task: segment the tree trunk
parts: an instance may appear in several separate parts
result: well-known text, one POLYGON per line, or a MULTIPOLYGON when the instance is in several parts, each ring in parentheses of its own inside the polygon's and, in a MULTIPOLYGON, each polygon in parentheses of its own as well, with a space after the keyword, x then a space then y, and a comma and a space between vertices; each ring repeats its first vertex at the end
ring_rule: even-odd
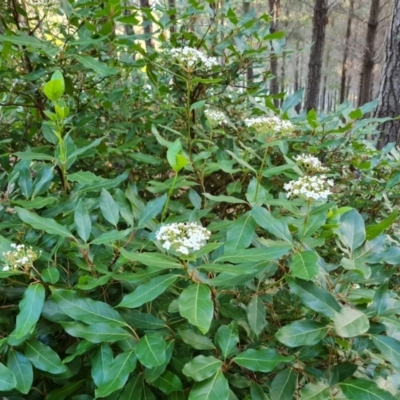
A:
MULTIPOLYGON (((249 64, 247 68, 246 73, 247 86, 253 82, 254 76, 254 71, 252 65, 253 64, 249 64)), ((250 12, 250 1, 246 0, 244 0, 243 3, 243 14, 245 15, 250 12)))
MULTIPOLYGON (((152 31, 152 27, 151 20, 147 17, 146 13, 142 10, 143 25, 144 33, 151 35, 152 31)), ((150 11, 150 7, 149 0, 140 0, 140 5, 141 9, 146 8, 150 11)), ((150 37, 145 40, 147 50, 154 47, 153 44, 151 37, 150 37)))
MULTIPOLYGON (((295 61, 294 80, 294 92, 297 92, 300 88, 300 62, 299 47, 299 43, 297 40, 296 47, 297 53, 295 57, 295 61)), ((300 113, 301 107, 301 102, 295 106, 296 113, 300 113)))
MULTIPOLYGON (((379 99, 379 103, 375 113, 375 117, 389 117, 396 118, 400 113, 400 0, 394 0, 394 8, 390 27, 386 38, 385 47, 385 57, 382 69, 382 73, 380 82, 379 99)), ((387 143, 394 142, 400 145, 400 120, 391 120, 384 123, 381 127, 382 132, 378 142, 378 148, 383 148, 387 143)))
MULTIPOLYGON (((270 60, 270 71, 274 78, 270 80, 270 95, 277 95, 279 92, 278 69, 278 62, 277 58, 275 54, 272 54, 270 60)), ((280 12, 280 0, 269 0, 270 13, 272 17, 271 27, 270 29, 270 33, 276 32, 278 27, 278 20, 280 12)), ((274 98, 274 103, 275 107, 279 107, 279 100, 274 98)))
POLYGON ((366 41, 363 56, 363 63, 360 78, 358 101, 358 106, 367 103, 371 100, 372 83, 373 79, 374 57, 374 47, 379 19, 380 4, 380 0, 371 0, 371 5, 369 17, 366 41))
POLYGON ((351 30, 354 8, 354 0, 350 0, 349 9, 346 32, 345 41, 345 45, 343 54, 342 67, 341 77, 340 94, 340 103, 343 103, 346 97, 346 84, 347 66, 349 51, 350 42, 351 34, 351 30))
POLYGON ((310 54, 308 69, 308 75, 305 102, 305 107, 307 111, 311 110, 312 108, 317 109, 320 86, 324 47, 326 26, 328 22, 328 4, 327 0, 315 0, 313 23, 312 39, 313 45, 310 54))
POLYGON ((168 3, 169 9, 171 13, 170 15, 171 25, 169 29, 170 33, 174 33, 176 30, 176 4, 175 0, 168 0, 168 3))

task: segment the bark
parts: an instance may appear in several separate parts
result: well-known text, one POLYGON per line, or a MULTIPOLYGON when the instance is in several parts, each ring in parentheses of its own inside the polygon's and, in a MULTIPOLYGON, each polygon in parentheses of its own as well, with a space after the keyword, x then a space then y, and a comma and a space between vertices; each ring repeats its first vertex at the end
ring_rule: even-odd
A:
MULTIPOLYGON (((142 11, 143 25, 144 33, 149 34, 153 33, 152 32, 152 27, 151 20, 147 17, 146 13, 142 11)), ((146 9, 150 10, 150 5, 149 0, 140 0, 140 6, 143 10, 143 8, 148 8, 146 9)), ((154 47, 151 37, 149 37, 149 38, 145 40, 147 50, 154 47)))
POLYGON ((345 45, 343 54, 342 67, 341 77, 340 94, 340 103, 344 102, 346 95, 346 83, 348 63, 349 50, 350 44, 351 32, 352 22, 354 10, 354 0, 350 0, 349 9, 346 32, 345 41, 345 45))
MULTIPOLYGON (((400 113, 400 0, 394 0, 394 7, 390 27, 386 38, 385 47, 385 57, 382 69, 382 73, 380 82, 379 97, 379 103, 375 113, 375 117, 389 117, 396 118, 400 113)), ((390 120, 381 125, 381 136, 378 141, 378 148, 383 148, 387 143, 394 142, 400 145, 400 120, 390 120)))
POLYGON ((170 33, 174 33, 176 30, 176 4, 175 0, 168 0, 168 3, 169 9, 171 12, 170 17, 171 21, 171 25, 169 29, 170 33))
MULTIPOLYGON (((247 84, 248 85, 252 83, 254 78, 254 71, 251 63, 250 63, 247 68, 246 72, 247 84)), ((244 0, 243 3, 243 14, 245 15, 250 12, 250 1, 246 0, 244 0)))
MULTIPOLYGON (((279 92, 278 68, 278 60, 275 54, 272 54, 270 60, 270 71, 274 78, 270 80, 270 95, 277 95, 279 92)), ((270 32, 273 33, 277 31, 278 27, 278 20, 280 13, 280 0, 269 0, 270 13, 272 17, 270 32)), ((274 98, 274 103, 275 107, 279 107, 279 100, 274 98)))
MULTIPOLYGON (((297 54, 295 57, 295 61, 294 80, 294 92, 296 92, 299 90, 300 86, 300 76, 299 78, 300 72, 300 57, 298 53, 299 53, 299 43, 297 40, 296 46, 297 54)), ((301 109, 301 102, 295 106, 295 109, 297 113, 299 113, 301 109)))
POLYGON ((373 80, 374 56, 375 51, 374 49, 379 19, 380 4, 380 0, 371 0, 371 4, 368 25, 365 48, 364 48, 362 69, 360 79, 358 99, 358 107, 370 101, 371 99, 372 84, 373 80))
POLYGON ((311 108, 317 109, 318 105, 318 100, 321 80, 321 76, 325 39, 326 26, 328 22, 328 0, 315 0, 313 23, 312 39, 313 45, 310 54, 308 69, 307 87, 306 92, 305 107, 308 112, 311 108))

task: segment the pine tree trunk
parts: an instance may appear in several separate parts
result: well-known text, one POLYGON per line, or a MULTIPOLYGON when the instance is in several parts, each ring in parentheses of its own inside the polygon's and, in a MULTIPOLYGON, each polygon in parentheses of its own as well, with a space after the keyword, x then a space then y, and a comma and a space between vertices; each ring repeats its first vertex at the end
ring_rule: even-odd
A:
POLYGON ((375 51, 374 49, 375 41, 379 19, 380 4, 380 0, 371 0, 371 5, 367 32, 366 43, 363 56, 363 64, 360 79, 358 99, 358 107, 370 101, 372 88, 374 61, 374 55, 375 51))
POLYGON ((328 4, 327 0, 315 0, 312 38, 313 45, 310 54, 308 69, 308 75, 305 102, 305 107, 307 111, 313 108, 317 110, 321 80, 321 76, 325 38, 325 33, 328 20, 328 4))
MULTIPOLYGON (((144 32, 147 34, 151 34, 152 33, 152 29, 151 20, 147 18, 146 13, 142 11, 143 25, 144 32)), ((150 7, 149 0, 140 0, 140 7, 142 8, 146 8, 150 10, 150 7)), ((147 50, 154 47, 153 44, 151 37, 149 37, 149 38, 145 40, 147 50)))
MULTIPOLYGON (((248 85, 252 83, 254 78, 254 71, 252 66, 251 64, 247 66, 246 75, 247 85, 248 85)), ((250 12, 250 1, 246 0, 244 0, 243 3, 243 14, 245 15, 250 12)))
POLYGON ((346 84, 347 66, 349 51, 350 42, 351 34, 351 30, 354 8, 354 0, 350 0, 349 9, 346 32, 345 41, 345 45, 343 54, 342 67, 341 77, 340 94, 340 103, 343 103, 346 97, 346 84))
MULTIPOLYGON (((294 80, 294 92, 296 92, 299 90, 300 86, 300 56, 297 54, 295 57, 295 61, 294 80)), ((299 113, 301 109, 301 102, 295 106, 295 109, 297 113, 299 113)), ((296 47, 297 53, 300 53, 299 52, 299 42, 296 43, 296 47)))
POLYGON ((176 22, 175 24, 176 18, 176 14, 175 16, 176 8, 176 4, 175 0, 168 0, 168 6, 171 13, 170 15, 171 25, 169 29, 170 33, 174 33, 176 30, 176 22))
MULTIPOLYGON (((400 0, 394 0, 394 8, 390 27, 386 38, 385 47, 385 57, 382 69, 382 73, 380 82, 379 99, 379 103, 375 113, 375 117, 389 117, 396 118, 400 113, 400 0)), ((392 120, 384 123, 381 127, 382 132, 378 142, 378 147, 383 148, 387 143, 394 142, 400 145, 400 120, 392 120)))
MULTIPOLYGON (((270 94, 275 95, 279 93, 278 69, 278 61, 276 55, 272 54, 270 60, 270 71, 274 78, 270 80, 270 94)), ((270 13, 273 19, 271 25, 270 32, 273 33, 277 31, 278 25, 278 20, 280 12, 280 0, 269 0, 270 13)), ((274 103, 275 107, 279 107, 279 100, 274 98, 274 103)))

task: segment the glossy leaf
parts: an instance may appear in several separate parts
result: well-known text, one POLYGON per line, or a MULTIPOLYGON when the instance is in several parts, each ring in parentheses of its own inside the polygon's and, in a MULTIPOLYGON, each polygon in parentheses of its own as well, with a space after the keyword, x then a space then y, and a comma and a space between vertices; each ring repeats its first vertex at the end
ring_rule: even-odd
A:
POLYGON ((264 303, 259 296, 254 296, 251 300, 247 307, 247 319, 250 329, 254 334, 255 336, 259 336, 263 330, 266 324, 266 309, 264 303))
POLYGON ((348 338, 349 337, 354 337, 362 334, 368 331, 369 327, 369 321, 366 315, 360 311, 349 307, 345 306, 334 316, 333 320, 335 329, 338 335, 348 338))
POLYGON ((0 364, 0 390, 4 392, 10 391, 16 387, 17 382, 13 372, 8 368, 1 363, 0 364))
POLYGON ((400 342, 397 340, 391 337, 380 335, 373 335, 372 340, 374 344, 378 349, 381 353, 384 358, 396 368, 400 370, 400 342))
POLYGON ((113 360, 113 354, 110 346, 106 343, 102 343, 98 349, 91 358, 91 376, 94 382, 99 387, 105 380, 108 368, 112 364, 113 360))
POLYGON ((341 309, 340 305, 330 293, 318 286, 314 283, 309 281, 305 281, 297 278, 286 277, 286 279, 292 292, 298 296, 304 304, 314 311, 320 312, 328 317, 333 318, 341 309))
POLYGON ((185 376, 191 377, 194 381, 199 382, 209 378, 218 372, 221 368, 222 362, 212 356, 207 356, 199 355, 193 359, 188 363, 186 363, 182 371, 185 376))
POLYGON ((229 326, 223 325, 219 327, 215 336, 215 340, 224 358, 226 358, 232 353, 239 341, 238 330, 238 325, 234 320, 229 326))
POLYGON ((72 318, 88 324, 101 323, 107 323, 113 326, 117 325, 122 326, 126 325, 126 323, 116 310, 115 310, 109 305, 105 303, 87 298, 80 297, 75 291, 58 289, 52 289, 52 297, 60 309, 67 315, 72 318))
MULTIPOLYGON (((15 379, 15 388, 23 394, 27 394, 30 390, 33 380, 33 370, 32 365, 25 355, 13 349, 10 349, 7 360, 7 367, 13 372, 15 379)), ((0 372, 1 377, 1 371, 0 372)), ((0 376, 0 382, 1 378, 0 376)), ((1 382, 0 386, 1 388, 1 382)))
POLYGON ((339 384, 340 387, 348 400, 358 400, 362 399, 375 400, 395 400, 395 398, 392 394, 385 390, 379 388, 375 382, 366 380, 366 379, 359 378, 355 380, 350 380, 339 384))
POLYGON ((62 325, 66 332, 72 336, 86 339, 88 341, 94 343, 101 343, 106 342, 110 343, 130 337, 130 334, 124 329, 118 326, 114 326, 104 323, 95 323, 91 325, 85 325, 80 323, 74 322, 63 322, 62 325))
POLYGON ((177 275, 164 275, 154 278, 149 282, 138 286, 133 293, 126 295, 118 306, 118 307, 135 308, 139 307, 145 303, 149 302, 155 299, 165 291, 170 285, 174 283, 177 278, 177 275))
POLYGON ((366 227, 366 239, 368 240, 372 240, 378 236, 391 226, 396 219, 397 219, 399 211, 395 210, 389 214, 389 216, 379 223, 378 224, 370 225, 366 227))
POLYGON ((179 312, 183 318, 187 318, 190 323, 198 328, 203 333, 208 332, 212 321, 214 309, 213 303, 211 299, 211 290, 207 285, 203 284, 193 283, 184 290, 179 297, 179 312))
POLYGON ((44 302, 45 298, 45 290, 42 284, 36 283, 28 286, 25 292, 22 300, 19 305, 20 313, 17 315, 15 331, 14 332, 17 339, 21 338, 28 334, 33 329, 40 317, 44 302))
POLYGON ((107 66, 106 64, 99 61, 91 57, 77 54, 75 53, 74 55, 79 63, 92 70, 102 76, 116 75, 117 71, 117 70, 113 68, 107 66))
POLYGON ((329 386, 321 382, 316 382, 318 383, 309 383, 300 391, 301 395, 301 400, 329 400, 331 397, 331 391, 329 386))
POLYGON ((124 388, 124 390, 121 395, 120 394, 119 400, 142 400, 142 379, 141 375, 138 374, 131 377, 128 381, 124 388))
POLYGON ((182 269, 182 265, 178 261, 172 257, 163 254, 147 252, 149 253, 128 252, 122 248, 120 250, 122 256, 129 260, 139 262, 147 266, 160 269, 182 269))
POLYGON ((153 385, 166 394, 169 394, 176 391, 182 391, 183 389, 182 383, 178 376, 169 371, 165 371, 156 381, 154 381, 153 385))
POLYGON ((293 400, 294 395, 296 388, 297 380, 297 376, 293 369, 287 368, 276 375, 272 381, 270 388, 270 394, 271 400, 293 400))
POLYGON ((29 341, 25 343, 25 354, 34 367, 40 370, 48 372, 52 374, 61 374, 67 371, 66 366, 62 363, 60 358, 54 350, 48 346, 38 341, 29 341))
POLYGON ((139 218, 138 222, 138 226, 139 228, 143 227, 152 219, 159 215, 163 209, 165 203, 167 199, 167 194, 165 194, 155 199, 148 202, 147 204, 144 208, 139 218))
POLYGON ((227 231, 225 246, 225 251, 228 251, 247 248, 251 244, 255 231, 256 224, 253 218, 249 213, 239 218, 230 225, 227 231))
POLYGON ((163 336, 157 333, 149 333, 142 337, 138 343, 135 350, 136 351, 136 355, 141 364, 148 368, 156 367, 164 363, 166 358, 166 344, 164 340, 163 336))
POLYGON ((222 256, 217 258, 214 262, 217 263, 225 262, 238 263, 251 262, 268 261, 276 260, 287 254, 292 247, 291 245, 282 245, 278 246, 273 246, 266 248, 255 248, 240 250, 228 251, 222 256))
POLYGON ((275 350, 273 349, 263 349, 259 350, 251 349, 247 349, 234 358, 235 363, 239 365, 252 371, 266 372, 270 372, 274 370, 279 363, 285 362, 289 362, 294 358, 290 356, 286 357, 281 355, 275 350))
POLYGON ((106 189, 102 189, 99 200, 99 204, 102 214, 106 220, 112 224, 112 225, 117 226, 119 219, 119 209, 118 205, 115 201, 111 195, 106 189))
POLYGON ((121 231, 113 230, 104 233, 98 236, 89 243, 92 244, 96 244, 96 245, 112 243, 117 242, 123 239, 129 235, 132 231, 132 229, 128 229, 121 231))
POLYGON ((276 338, 282 343, 289 347, 308 346, 312 346, 320 342, 326 335, 329 329, 326 325, 318 322, 312 321, 296 321, 279 329, 276 334, 276 338))
POLYGON ((91 220, 87 209, 83 201, 79 200, 77 205, 75 209, 74 218, 78 235, 85 242, 87 242, 90 236, 92 227, 91 220))
POLYGON ((315 252, 311 251, 302 251, 304 252, 294 254, 290 262, 289 266, 292 276, 306 280, 310 280, 316 276, 319 272, 318 260, 318 256, 315 252))
POLYGON ((229 395, 229 387, 228 382, 221 371, 219 371, 212 377, 204 381, 196 383, 193 387, 189 395, 188 400, 212 400, 219 399, 223 400, 228 399, 229 395))
POLYGON ((183 330, 184 329, 180 330, 179 331, 180 335, 183 342, 198 350, 211 350, 215 349, 215 347, 210 338, 207 337, 199 334, 189 329, 183 330))
POLYGON ((348 212, 347 212, 340 217, 340 224, 338 230, 338 234, 341 241, 345 245, 352 251, 361 246, 364 242, 366 238, 365 226, 362 216, 354 209, 348 212))

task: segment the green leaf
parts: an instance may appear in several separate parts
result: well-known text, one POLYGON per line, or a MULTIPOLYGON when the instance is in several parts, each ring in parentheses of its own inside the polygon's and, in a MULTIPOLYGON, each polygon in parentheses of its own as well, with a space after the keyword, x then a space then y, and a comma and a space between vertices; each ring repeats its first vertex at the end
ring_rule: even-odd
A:
POLYGON ((92 184, 93 182, 100 181, 103 179, 89 171, 78 171, 78 172, 71 174, 70 173, 67 177, 70 182, 76 182, 83 185, 92 184))
POLYGON ((391 226, 393 222, 397 219, 399 212, 398 210, 395 210, 389 214, 389 216, 379 223, 374 225, 370 225, 366 227, 366 239, 368 240, 372 240, 378 236, 391 226))
POLYGON ((134 217, 133 215, 131 206, 128 201, 124 193, 119 189, 118 188, 115 192, 115 199, 118 205, 120 214, 123 219, 128 223, 128 225, 132 227, 134 224, 134 217))
POLYGON ((312 310, 323 314, 330 318, 334 318, 341 309, 340 305, 330 293, 318 286, 314 283, 310 281, 306 281, 296 278, 292 278, 287 276, 286 279, 292 292, 298 296, 304 304, 312 310))
POLYGON ((182 391, 183 389, 182 383, 178 376, 174 374, 169 371, 165 371, 158 379, 153 382, 153 385, 159 389, 164 393, 169 394, 176 391, 182 391))
POLYGON ((150 333, 142 337, 136 347, 135 352, 137 357, 141 364, 148 368, 151 368, 159 366, 165 362, 166 358, 166 344, 162 335, 158 333, 150 333))
POLYGON ((98 74, 102 76, 106 76, 113 75, 117 74, 117 70, 114 68, 109 67, 105 64, 94 59, 94 58, 87 56, 85 56, 74 53, 74 58, 83 65, 87 68, 91 69, 92 70, 98 74))
POLYGON ((34 367, 40 370, 48 372, 55 375, 60 374, 67 372, 66 366, 62 363, 60 358, 57 353, 48 346, 38 341, 26 341, 25 344, 25 354, 34 367))
POLYGON ((88 326, 80 323, 74 322, 62 322, 61 324, 67 333, 72 336, 86 339, 88 342, 95 343, 109 342, 112 343, 116 341, 125 339, 131 336, 126 330, 122 328, 117 326, 113 326, 106 323, 95 323, 88 326))
POLYGON ((366 238, 365 226, 363 219, 359 213, 354 209, 340 216, 340 222, 338 230, 338 235, 342 243, 348 247, 352 251, 361 246, 364 242, 366 238))
POLYGON ((153 315, 134 310, 130 310, 121 314, 127 322, 128 322, 130 326, 134 328, 145 329, 150 329, 154 330, 161 329, 165 328, 166 324, 163 320, 153 315))
POLYGON ((225 245, 225 251, 231 251, 239 249, 245 249, 250 245, 254 235, 255 231, 256 224, 253 218, 249 213, 239 218, 235 221, 228 227, 225 245))
POLYGON ((229 386, 228 382, 221 371, 218 371, 214 376, 204 381, 195 383, 189 395, 188 400, 214 400, 219 399, 224 400, 228 400, 229 394, 229 386))
POLYGON ((133 231, 130 228, 122 231, 113 230, 104 233, 94 239, 89 243, 91 244, 96 244, 96 245, 112 243, 121 240, 127 236, 133 231))
POLYGON ((91 375, 94 382, 98 387, 105 381, 107 370, 113 361, 113 354, 110 346, 106 343, 102 343, 96 352, 91 358, 91 375))
POLYGON ((251 300, 247 307, 247 318, 250 329, 254 334, 257 338, 260 335, 266 325, 266 309, 264 303, 259 296, 254 296, 251 300))
POLYGON ((146 206, 144 208, 139 218, 138 224, 138 228, 141 228, 145 226, 147 222, 159 215, 163 209, 165 203, 167 199, 167 194, 165 194, 153 200, 148 202, 146 206))
POLYGON ((14 333, 17 339, 19 339, 30 333, 35 326, 40 317, 44 302, 45 298, 45 290, 42 284, 38 283, 33 283, 35 284, 30 284, 24 293, 22 301, 19 303, 19 307, 20 311, 16 319, 16 325, 14 333))
POLYGON ((74 216, 74 220, 76 225, 76 229, 79 236, 84 242, 87 242, 90 236, 91 231, 92 227, 91 220, 87 209, 83 201, 80 199, 75 209, 74 216))
POLYGON ((133 293, 126 295, 118 306, 118 307, 135 308, 139 307, 142 305, 155 299, 165 291, 170 285, 174 283, 178 276, 176 275, 163 275, 152 279, 150 282, 141 285, 137 287, 133 293))
POLYGON ((196 102, 192 104, 191 103, 190 110, 191 112, 192 110, 204 107, 205 103, 206 105, 206 100, 201 100, 196 102))
POLYGON ((285 112, 293 108, 298 104, 301 102, 303 96, 304 90, 304 88, 300 88, 302 89, 298 90, 294 93, 293 94, 286 97, 281 106, 282 113, 283 112, 285 112))
POLYGON ((144 253, 133 252, 129 252, 121 248, 120 251, 121 255, 127 259, 132 261, 136 261, 150 267, 157 268, 161 270, 166 269, 182 269, 182 265, 174 258, 163 254, 157 253, 152 253, 148 252, 144 253))
POLYGON ((329 400, 331 397, 331 390, 329 386, 321 382, 316 382, 318 383, 309 383, 300 391, 301 395, 301 400, 329 400))
POLYGON ((222 360, 217 360, 215 357, 211 356, 206 357, 201 355, 194 358, 189 362, 184 365, 182 372, 186 375, 193 379, 194 381, 199 382, 203 381, 209 378, 215 374, 220 370, 222 364, 222 360))
POLYGON ((339 386, 348 400, 358 400, 362 399, 375 400, 395 400, 395 397, 390 393, 384 390, 379 388, 375 382, 366 380, 366 379, 359 378, 355 380, 350 380, 339 384, 339 386))
POLYGON ((48 99, 54 102, 57 102, 63 94, 64 92, 64 88, 63 81, 59 80, 60 79, 56 79, 50 81, 46 83, 43 89, 44 94, 45 94, 48 99))
POLYGON ((279 329, 275 336, 282 343, 289 347, 306 346, 311 346, 315 345, 321 341, 326 335, 329 329, 326 325, 318 322, 312 321, 296 321, 279 329))
POLYGON ((60 274, 57 268, 53 267, 52 267, 42 270, 41 275, 43 282, 54 284, 57 283, 60 277, 60 274))
POLYGON ((135 369, 136 365, 136 357, 133 349, 130 351, 124 352, 118 355, 114 360, 108 367, 105 372, 104 380, 99 387, 95 390, 96 397, 104 397, 120 389, 124 386, 128 379, 130 373, 135 369))
POLYGON ((20 219, 25 223, 32 226, 35 229, 42 230, 50 234, 52 234, 65 237, 74 238, 71 232, 64 226, 57 223, 54 219, 41 217, 24 209, 18 207, 14 207, 20 219))
POLYGON ((222 362, 212 356, 199 355, 191 360, 191 361, 185 364, 182 371, 183 374, 193 379, 194 381, 199 382, 203 381, 209 378, 218 372, 221 368, 222 362))
POLYGON ((372 307, 376 312, 378 316, 383 315, 387 309, 389 305, 390 299, 390 297, 388 289, 388 283, 386 282, 378 288, 375 292, 373 300, 372 307))
POLYGON ((353 337, 360 335, 368 331, 369 327, 369 321, 366 315, 360 311, 349 307, 345 305, 333 318, 334 326, 337 333, 339 335, 346 338, 353 337))
POLYGON ((253 371, 266 372, 270 372, 274 370, 279 363, 285 362, 289 362, 293 360, 293 356, 286 357, 279 354, 276 350, 272 349, 263 349, 259 350, 251 349, 247 349, 234 358, 234 362, 239 365, 249 370, 253 371))
POLYGON ((79 380, 81 381, 70 382, 66 384, 62 387, 51 391, 46 397, 46 400, 63 400, 78 390, 84 388, 86 380, 79 380))
POLYGON ((102 189, 99 200, 99 205, 102 213, 105 219, 112 224, 112 225, 117 226, 119 219, 119 209, 117 204, 111 195, 107 190, 103 189, 102 189))
MULTIPOLYGON (((18 352, 11 348, 8 354, 7 365, 9 369, 13 372, 16 381, 15 388, 23 394, 27 394, 30 390, 33 380, 33 369, 31 364, 24 354, 18 352)), ((0 376, 2 376, 1 371, 0 376)))
POLYGON ((222 262, 238 263, 250 262, 271 261, 276 260, 287 254, 292 247, 289 243, 288 245, 271 246, 267 248, 255 248, 240 250, 228 251, 222 256, 218 258, 214 261, 216 264, 222 262))
POLYGON ((171 339, 171 341, 166 342, 166 348, 165 352, 166 356, 164 363, 163 363, 159 366, 158 366, 151 368, 147 368, 145 369, 144 378, 145 379, 147 383, 151 383, 158 379, 164 372, 169 364, 174 350, 175 345, 175 341, 171 339))
POLYGON ((221 195, 217 196, 212 195, 208 193, 203 193, 204 196, 209 199, 215 202, 223 202, 235 204, 247 204, 246 201, 236 198, 232 196, 221 195))
POLYGON ((306 280, 310 280, 316 276, 319 272, 318 259, 318 255, 313 251, 302 251, 304 252, 294 254, 290 262, 289 266, 292 276, 306 280))
POLYGON ((24 208, 25 209, 40 209, 50 205, 57 201, 57 197, 36 197, 35 199, 31 200, 23 201, 25 200, 13 200, 12 203, 20 206, 24 208))
POLYGON ((109 305, 105 303, 87 298, 80 297, 75 291, 58 289, 51 288, 53 299, 61 310, 70 317, 88 324, 101 323, 107 323, 113 326, 125 326, 126 323, 116 310, 115 310, 109 305))
POLYGON ((224 325, 219 327, 215 336, 215 341, 218 346, 219 347, 224 358, 226 358, 232 353, 236 346, 239 342, 238 330, 238 326, 236 322, 232 321, 228 326, 224 325))
POLYGON ((224 150, 240 164, 247 169, 257 174, 257 172, 251 165, 231 151, 229 150, 224 150))
POLYGON ((130 378, 118 400, 142 400, 142 376, 143 375, 139 374, 130 378))
POLYGON ((8 368, 1 363, 0 364, 0 390, 6 392, 11 390, 15 388, 17 384, 17 382, 13 372, 8 368))
POLYGON ((256 271, 256 270, 251 267, 254 263, 245 263, 241 264, 238 264, 234 265, 230 264, 203 264, 197 267, 197 269, 205 269, 203 270, 219 273, 224 273, 224 272, 236 275, 250 274, 256 271))
POLYGON ((189 329, 184 330, 180 328, 179 333, 183 342, 198 350, 212 350, 216 349, 210 338, 207 337, 196 333, 193 331, 189 329))
POLYGON ((208 332, 212 321, 214 309, 211 297, 211 290, 207 285, 203 284, 193 283, 184 290, 179 297, 179 312, 183 318, 187 318, 190 323, 198 328, 204 334, 208 332))
POLYGON ((30 150, 28 151, 22 152, 18 152, 14 153, 15 155, 23 160, 37 160, 44 161, 42 160, 54 161, 55 159, 54 157, 47 154, 42 153, 38 153, 32 152, 30 150))
POLYGON ((381 353, 384 358, 396 368, 400 370, 400 343, 395 339, 391 337, 380 335, 372 335, 372 340, 374 344, 378 349, 381 353))
POLYGON ((297 382, 297 375, 293 369, 288 368, 278 373, 273 380, 270 386, 270 394, 271 400, 293 400, 296 388, 297 382))
POLYGON ((250 390, 251 400, 269 400, 269 399, 261 386, 252 381, 251 383, 250 381, 250 390))

